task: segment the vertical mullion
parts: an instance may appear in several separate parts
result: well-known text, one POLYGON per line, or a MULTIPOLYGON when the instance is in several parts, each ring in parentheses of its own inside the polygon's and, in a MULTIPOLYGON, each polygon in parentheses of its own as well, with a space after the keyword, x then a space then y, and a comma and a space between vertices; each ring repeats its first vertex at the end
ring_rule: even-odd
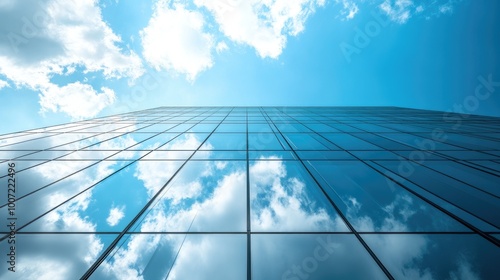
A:
POLYGON ((282 133, 274 123, 272 120, 270 120, 272 124, 277 130, 291 148, 293 154, 317 185, 319 187, 323 194, 330 203, 347 226, 351 232, 358 240, 365 249, 367 251, 383 272, 389 279, 395 279, 373 251, 371 249, 354 227, 348 220, 346 216, 342 213, 340 209, 332 199, 328 195, 321 184, 317 180, 309 169, 290 144, 287 139, 283 137, 282 133))
POLYGON ((251 280, 252 278, 251 252, 251 230, 250 209, 250 182, 249 175, 250 177, 249 170, 249 135, 248 112, 248 108, 246 108, 246 188, 247 220, 247 280, 251 280))

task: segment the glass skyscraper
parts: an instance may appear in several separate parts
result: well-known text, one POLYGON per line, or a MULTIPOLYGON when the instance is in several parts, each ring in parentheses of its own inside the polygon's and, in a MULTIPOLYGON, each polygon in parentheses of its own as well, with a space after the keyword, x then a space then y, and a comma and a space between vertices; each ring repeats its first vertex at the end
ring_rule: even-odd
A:
POLYGON ((0 249, 2 257, 0 279, 255 279, 259 280, 346 279, 500 279, 500 120, 496 118, 390 107, 162 107, 15 133, 0 135, 1 219, 2 223, 0 249))

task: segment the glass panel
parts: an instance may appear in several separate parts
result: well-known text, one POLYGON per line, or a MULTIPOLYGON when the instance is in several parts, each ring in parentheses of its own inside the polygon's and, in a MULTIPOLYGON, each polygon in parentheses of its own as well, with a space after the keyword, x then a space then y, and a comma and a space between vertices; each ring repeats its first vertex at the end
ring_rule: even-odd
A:
POLYGON ((412 160, 418 162, 426 160, 444 160, 445 158, 436 153, 420 150, 413 150, 411 151, 394 151, 394 153, 399 155, 407 159, 411 159, 412 160))
POLYGON ((0 146, 0 150, 42 150, 46 149, 63 144, 74 141, 81 138, 75 137, 70 137, 66 136, 72 134, 60 134, 58 135, 56 134, 52 136, 45 136, 39 135, 35 138, 21 142, 16 141, 16 143, 12 143, 5 146, 0 146))
MULTIPOLYGON (((392 129, 378 125, 372 124, 363 123, 359 124, 351 124, 353 127, 358 128, 371 133, 384 132, 397 132, 392 129)), ((366 135, 372 135, 370 134, 363 134, 366 135)))
POLYGON ((414 183, 420 187, 442 198, 476 216, 490 223, 495 226, 500 228, 500 217, 495 213, 500 213, 500 205, 497 198, 495 198, 490 195, 480 191, 430 169, 411 162, 405 161, 396 162, 390 161, 381 161, 377 163, 391 171, 402 176, 407 180, 414 183))
POLYGON ((284 136, 289 142, 292 147, 297 150, 330 150, 330 146, 329 148, 326 143, 321 143, 317 140, 315 138, 312 134, 296 134, 286 133, 288 134, 284 134, 284 136))
POLYGON ((17 157, 16 162, 18 161, 33 160, 49 160, 63 156, 67 154, 71 153, 71 151, 52 151, 48 150, 50 151, 21 151, 6 153, 8 155, 9 153, 12 157, 7 158, 9 159, 17 157), (17 155, 21 155, 18 158, 17 155))
POLYGON ((93 225, 92 229, 97 232, 116 231, 121 231, 147 203, 149 199, 161 189, 178 169, 182 163, 172 161, 164 162, 142 161, 131 165, 103 181, 74 199, 69 201, 49 214, 26 227, 24 231, 81 231, 76 223, 67 223, 70 219, 82 217, 87 222, 93 225))
POLYGON ((117 153, 113 155, 106 159, 107 160, 123 160, 121 159, 135 160, 139 159, 145 153, 150 152, 148 151, 144 152, 134 151, 112 151, 117 153))
POLYGON ((67 155, 60 158, 59 160, 77 161, 78 160, 101 160, 106 158, 119 152, 117 151, 78 151, 72 152, 64 151, 67 155))
MULTIPOLYGON (((346 133, 353 132, 363 132, 363 131, 357 128, 355 128, 349 125, 334 123, 330 124, 328 124, 339 131, 344 132, 348 132, 346 133)), ((340 118, 339 119, 340 121, 340 118)))
POLYGON ((142 128, 141 129, 136 131, 137 132, 141 133, 146 132, 150 132, 159 133, 167 131, 171 128, 175 126, 175 124, 159 123, 160 124, 155 124, 142 128))
POLYGON ((249 146, 249 150, 283 150, 282 146, 276 137, 274 133, 249 133, 248 136, 249 146))
MULTIPOLYGON (((193 153, 193 151, 175 151, 160 150, 156 151, 153 151, 144 156, 141 160, 187 160, 193 153)), ((204 153, 210 153, 208 151, 204 153)))
MULTIPOLYGON (((500 198, 500 190, 499 185, 500 181, 498 176, 492 175, 470 167, 451 161, 429 161, 424 163, 424 165, 470 185, 494 196, 497 198, 500 198)), ((500 199, 498 202, 500 203, 500 199)))
POLYGON ((246 132, 246 123, 233 124, 229 123, 223 123, 219 125, 215 131, 217 133, 231 132, 240 133, 246 132))
POLYGON ((122 132, 120 133, 130 132, 139 129, 148 125, 149 124, 137 124, 137 125, 114 123, 107 123, 109 124, 104 124, 91 127, 83 129, 79 129, 77 130, 78 132, 93 133, 115 132, 117 133, 122 132))
POLYGON ((396 124, 392 123, 387 123, 383 124, 384 127, 388 127, 393 129, 397 131, 410 132, 427 132, 430 130, 427 128, 419 127, 408 123, 400 124, 401 123, 396 124))
POLYGON ((496 171, 498 175, 498 172, 500 172, 500 163, 499 163, 492 161, 470 161, 470 163, 484 167, 488 168, 488 171, 496 171))
POLYGON ((284 133, 295 132, 311 132, 311 130, 301 124, 293 122, 294 123, 275 123, 276 127, 278 128, 280 132, 284 133))
POLYGON ((442 231, 469 231, 468 229, 446 215, 407 191, 389 183, 388 179, 361 162, 338 162, 312 161, 309 163, 315 171, 315 176, 322 184, 330 197, 338 206, 357 231, 374 232, 442 231))
POLYGON ((34 160, 32 161, 7 161, 0 163, 0 178, 4 178, 8 175, 9 163, 13 163, 15 164, 15 168, 16 174, 22 174, 20 172, 31 167, 45 163, 47 161, 42 161, 34 160))
POLYGON ((500 157, 500 151, 493 151, 495 150, 491 151, 492 150, 488 151, 485 151, 486 153, 494 155, 498 157, 500 157))
POLYGON ((211 133, 217 126, 217 124, 215 123, 199 123, 201 124, 197 124, 188 131, 190 132, 194 132, 198 133, 200 132, 207 133, 211 133))
POLYGON ((182 123, 180 124, 176 123, 175 122, 176 126, 169 129, 168 132, 171 133, 182 133, 187 131, 193 127, 195 125, 191 123, 182 123))
MULTIPOLYGON (((74 196, 77 195, 106 177, 113 172, 129 163, 124 161, 116 162, 107 161, 98 163, 86 169, 67 177, 62 180, 55 182, 54 181, 61 178, 60 174, 72 163, 71 169, 80 169, 94 163, 90 161, 73 162, 65 161, 58 161, 56 162, 49 162, 28 170, 21 172, 15 176, 21 180, 16 180, 16 189, 17 199, 16 203, 17 225, 19 229, 22 226, 50 210, 74 196), (23 198, 22 196, 31 193, 23 198)), ((76 209, 85 208, 88 196, 80 195, 75 198, 75 204, 76 209)), ((0 207, 0 219, 6 220, 7 213, 6 208, 6 198, 2 197, 2 207, 0 207)))
POLYGON ((181 231, 246 231, 246 166, 245 162, 231 161, 191 161, 186 164, 168 185, 146 213, 133 228, 134 231, 154 231, 158 232, 181 231))
POLYGON ((447 201, 409 181, 402 177, 403 174, 398 175, 373 162, 366 163, 376 170, 382 173, 389 178, 388 184, 395 188, 399 184, 411 190, 433 203, 437 205, 475 227, 484 232, 495 231, 499 229, 496 227, 482 220, 478 217, 471 214, 460 208, 459 209, 460 205, 454 205, 447 201))
POLYGON ((318 124, 314 123, 316 124, 308 124, 307 127, 314 131, 319 133, 328 132, 338 132, 340 131, 328 125, 324 124, 318 124))
POLYGON ((397 160, 401 159, 401 156, 389 151, 350 151, 351 154, 362 160, 397 160))
POLYGON ((300 163, 293 161, 281 161, 276 157, 271 157, 272 161, 261 160, 250 163, 251 219, 252 231, 348 231, 346 226, 319 188, 300 163))
POLYGON ((249 133, 272 133, 273 131, 270 126, 266 123, 260 123, 256 124, 252 123, 249 123, 248 126, 249 133))
POLYGON ((246 235, 173 235, 163 234, 159 235, 145 234, 134 234, 124 236, 121 246, 105 260, 89 279, 205 279, 209 280, 218 279, 225 280, 246 279, 246 235))
POLYGON ((457 160, 494 160, 500 158, 497 156, 480 152, 476 151, 439 151, 440 154, 453 158, 457 160))
POLYGON ((208 134, 204 133, 184 133, 174 139, 166 144, 158 148, 158 150, 197 150, 206 138, 208 134))
POLYGON ((198 151, 193 155, 192 159, 195 160, 206 160, 210 159, 219 160, 246 160, 246 151, 198 151))
POLYGON ((247 139, 246 138, 246 134, 242 133, 213 133, 208 139, 206 143, 204 143, 200 150, 246 150, 246 143, 247 139))
POLYGON ((454 235, 450 234, 440 235, 406 234, 387 234, 383 235, 372 234, 361 236, 372 249, 396 279, 496 279, 498 275, 498 261, 500 257, 500 249, 495 245, 476 235, 454 235))
POLYGON ((354 136, 364 140, 365 141, 388 150, 413 150, 414 148, 410 146, 399 143, 383 137, 384 134, 376 135, 377 134, 365 133, 357 133, 352 136, 354 136))
MULTIPOLYGON (((15 272, 9 271, 10 264, 6 261, 0 262, 0 279, 8 280, 29 279, 79 279, 112 241, 118 235, 110 234, 101 235, 97 234, 16 234, 15 252, 16 256, 15 265, 15 272)), ((5 261, 7 258, 6 254, 10 252, 10 244, 5 240, 0 243, 0 250, 5 261)))
POLYGON ((288 151, 250 151, 249 154, 249 159, 252 160, 291 160, 296 159, 296 158, 292 152, 288 151))
POLYGON ((127 147, 127 149, 138 150, 151 150, 155 149, 164 145, 179 135, 178 133, 162 133, 158 134, 150 133, 152 134, 149 133, 145 134, 139 134, 140 136, 144 135, 143 139, 141 139, 141 141, 127 147))
MULTIPOLYGON (((16 195, 17 199, 26 194, 38 189, 39 188, 71 176, 78 176, 78 172, 94 164, 97 161, 71 161, 67 162, 63 161, 45 161, 43 162, 33 161, 33 163, 40 164, 24 171, 20 171, 21 166, 18 165, 22 162, 16 162, 16 195)), ((6 197, 2 195, 1 202, 2 207, 6 202, 6 197)))
POLYGON ((324 133, 323 136, 339 147, 346 150, 381 150, 381 148, 348 134, 330 133, 324 133))
MULTIPOLYGON (((33 134, 26 131, 24 132, 17 132, 5 134, 0 135, 0 146, 5 144, 7 143, 2 141, 10 138, 14 138, 23 139, 17 137, 26 136, 31 134, 33 134)), ((15 140, 11 142, 17 142, 15 140)))
POLYGON ((286 234, 272 235, 261 234, 252 236, 252 273, 253 279, 307 279, 314 280, 337 279, 387 279, 385 275, 375 262, 353 235, 341 234, 302 234, 298 235, 286 234))
POLYGON ((156 134, 142 133, 133 133, 129 134, 117 134, 112 136, 114 137, 109 137, 109 134, 107 134, 97 137, 89 142, 80 142, 72 144, 59 147, 56 149, 74 149, 97 150, 121 150, 126 149, 133 146, 147 138, 152 136, 156 134))
POLYGON ((456 146, 432 140, 432 138, 423 138, 416 135, 403 133, 385 133, 384 136, 395 141, 400 142, 409 146, 413 147, 417 149, 426 150, 463 150, 463 148, 456 146))
POLYGON ((56 150, 76 150, 80 149, 87 148, 99 145, 104 142, 109 140, 111 144, 124 138, 128 137, 122 133, 107 133, 103 134, 94 134, 94 136, 76 141, 61 145, 55 145, 50 148, 56 150))
POLYGON ((467 135, 447 133, 446 136, 446 142, 468 149, 481 150, 492 150, 499 149, 499 142, 484 139, 467 135))
POLYGON ((320 160, 324 159, 337 160, 355 160, 355 157, 354 157, 350 154, 344 151, 297 151, 298 156, 303 160, 320 160))

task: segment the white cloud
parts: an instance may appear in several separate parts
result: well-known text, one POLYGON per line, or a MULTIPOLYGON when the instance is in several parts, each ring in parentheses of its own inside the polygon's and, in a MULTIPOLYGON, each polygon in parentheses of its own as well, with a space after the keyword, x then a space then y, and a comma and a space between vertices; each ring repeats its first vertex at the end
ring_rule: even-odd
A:
POLYGON ((225 42, 220 42, 216 45, 216 49, 217 53, 220 53, 224 51, 229 49, 229 48, 225 42))
MULTIPOLYGON (((176 158, 170 155, 179 155, 171 150, 194 150, 201 145, 201 141, 196 138, 193 134, 184 134, 184 135, 174 140, 161 148, 167 150, 163 151, 155 151, 146 157, 147 161, 140 161, 137 166, 134 176, 143 181, 145 187, 148 191, 148 195, 152 196, 167 182, 178 169, 182 163, 181 161, 153 161, 156 159, 161 159, 176 158)), ((201 186, 195 183, 188 183, 185 191, 171 192, 171 196, 179 195, 176 201, 179 201, 183 197, 197 191, 201 186)), ((195 151, 185 151, 186 155, 193 153, 195 151)), ((186 182, 191 181, 190 178, 186 178, 186 182)), ((202 174, 205 170, 198 170, 202 174)), ((159 144, 156 144, 151 147, 154 147, 159 144)))
POLYGON ((9 87, 9 86, 8 82, 4 81, 5 80, 0 80, 0 90, 5 87, 9 87))
POLYGON ((406 23, 411 16, 411 9, 410 9, 413 5, 413 1, 409 0, 385 0, 380 6, 383 12, 385 12, 390 19, 396 22, 401 23, 406 23))
MULTIPOLYGON (((177 175, 180 179, 171 182, 170 188, 144 219, 140 226, 140 231, 187 231, 192 221, 191 231, 244 231, 246 227, 246 207, 245 203, 246 183, 246 173, 240 167, 226 173, 218 173, 201 175, 200 168, 213 170, 217 167, 210 168, 199 162, 193 162, 194 168, 187 166, 177 175), (178 189, 182 191, 187 184, 200 184, 201 179, 214 176, 210 179, 218 179, 212 193, 208 195, 203 195, 199 192, 191 192, 188 198, 195 203, 184 201, 181 205, 174 201, 184 198, 169 193, 178 189)), ((171 260, 178 250, 183 239, 183 235, 156 235, 138 234, 131 237, 129 242, 116 252, 112 260, 103 263, 104 270, 95 272, 103 278, 110 279, 142 279, 147 273, 148 264, 162 259, 162 263, 166 264, 165 269, 153 269, 158 276, 153 278, 164 278, 171 260)), ((225 272, 226 277, 208 277, 217 275, 219 264, 227 263, 228 259, 234 260, 235 257, 245 257, 245 253, 240 255, 245 243, 239 244, 236 239, 234 243, 226 237, 216 238, 212 235, 201 235, 195 238, 188 237, 183 246, 169 277, 173 279, 185 279, 189 278, 204 279, 236 279, 241 272, 240 268, 232 268, 229 274, 225 272), (199 273, 193 271, 193 263, 196 263, 199 273), (235 246, 226 246, 233 243, 235 246), (217 255, 218 257, 205 258, 217 255)), ((241 264, 245 266, 244 258, 241 264)))
MULTIPOLYGON (((0 73, 17 87, 24 87, 58 99, 57 95, 61 93, 61 87, 54 85, 51 80, 54 75, 66 75, 72 73, 77 65, 85 73, 93 72, 102 74, 105 79, 127 77, 131 80, 138 78, 144 72, 140 57, 132 51, 125 51, 118 46, 121 40, 102 19, 101 11, 96 0, 71 0, 67 1, 55 0, 33 2, 26 0, 21 0, 11 4, 0 6, 0 22, 7 35, 0 38, 0 73)), ((92 110, 86 115, 84 111, 80 109, 79 116, 93 116, 113 100, 107 100, 108 102, 92 110)), ((50 106, 52 102, 42 102, 42 110, 50 110, 54 107, 43 107, 46 105, 50 106)), ((89 84, 84 87, 93 90, 89 84)), ((69 106, 78 106, 81 104, 73 104, 69 106)), ((76 102, 80 100, 75 100, 67 102, 76 102)), ((68 113, 65 109, 60 111, 68 113)))
POLYGON ((2 0, 4 1, 0 2, 0 8, 10 8, 15 5, 16 0, 2 0))
POLYGON ((79 82, 75 82, 62 87, 51 85, 47 88, 41 89, 40 99, 41 111, 42 113, 48 111, 65 113, 74 119, 79 119, 87 117, 95 117, 100 111, 114 102, 116 98, 113 90, 105 87, 101 88, 102 92, 98 93, 89 84, 83 84, 79 82))
POLYGON ((30 264, 30 266, 22 266, 22 264, 16 273, 21 275, 27 279, 41 279, 62 280, 67 279, 72 276, 71 273, 70 264, 66 263, 62 263, 56 260, 52 259, 28 256, 23 261, 30 264))
MULTIPOLYGON (((18 254, 23 255, 23 261, 18 263, 15 275, 8 273, 0 272, 0 279, 30 279, 34 278, 41 279, 71 279, 78 275, 82 275, 91 263, 93 263, 104 247, 103 243, 97 235, 91 234, 68 234, 64 235, 54 234, 33 234, 26 238, 18 237, 18 242, 25 245, 18 248, 18 254)), ((88 207, 91 197, 91 192, 84 192, 76 198, 52 211, 40 219, 28 226, 27 230, 46 232, 95 232, 96 226, 86 217, 81 215, 80 211, 85 211, 88 207)), ((44 212, 47 207, 52 207, 67 199, 69 193, 80 191, 96 176, 87 170, 80 173, 87 173, 83 176, 89 180, 76 181, 70 180, 59 186, 52 186, 52 192, 44 196, 38 196, 35 200, 28 204, 30 213, 37 215, 44 212)), ((38 178, 32 174, 25 174, 25 180, 35 181, 42 179, 40 174, 38 178)), ((27 206, 24 200, 18 203, 27 206)), ((60 162, 61 167, 66 162, 60 162)))
POLYGON ((349 19, 353 19, 355 15, 359 12, 359 8, 357 4, 353 1, 349 0, 335 0, 336 3, 341 3, 342 5, 341 15, 346 19, 349 20, 349 19))
MULTIPOLYGON (((422 279, 429 280, 433 279, 431 271, 427 268, 423 267, 419 267, 417 263, 422 259, 427 252, 430 245, 430 240, 422 235, 394 234, 396 235, 368 235, 364 237, 368 244, 375 252, 391 272, 396 279, 422 279)), ((383 231, 408 231, 407 226, 399 221, 391 218, 386 218, 380 230, 383 231)), ((370 217, 365 216, 354 219, 354 223, 358 231, 376 231, 373 221, 370 217)))
POLYGON ((475 272, 473 270, 472 264, 468 261, 467 257, 463 254, 460 254, 457 258, 456 263, 457 267, 456 271, 452 271, 448 274, 450 274, 450 279, 453 280, 459 280, 463 279, 474 280, 478 280, 482 278, 475 272))
MULTIPOLYGON (((23 256, 23 261, 18 263, 16 274, 11 274, 5 268, 0 271, 0 279, 71 279, 81 276, 96 259, 103 250, 105 243, 98 234, 66 234, 62 235, 40 234, 34 234, 26 237, 18 236, 19 242, 26 246, 19 246, 18 253, 23 256)), ((38 192, 37 196, 33 198, 29 196, 17 202, 19 207, 18 214, 24 218, 17 221, 21 225, 56 206, 98 181, 103 179, 118 167, 110 168, 118 162, 106 161, 70 176, 70 174, 88 166, 92 161, 75 161, 50 161, 36 167, 23 171, 24 192, 28 192, 67 176, 68 177, 57 183, 51 185, 46 191, 38 192)), ((95 232, 98 226, 84 213, 89 207, 92 200, 100 198, 93 196, 92 189, 84 192, 27 226, 26 230, 36 232, 95 232)), ((95 148, 121 149, 136 142, 129 135, 103 142, 95 148)), ((119 206, 111 210, 107 222, 111 224, 117 224, 122 217, 125 206, 119 206)), ((44 140, 52 143, 47 146, 53 146, 63 137, 62 143, 78 139, 82 135, 74 134, 65 134, 54 138, 48 138, 44 140)), ((96 158, 103 158, 105 151, 92 151, 96 158)), ((40 147, 45 142, 31 143, 33 149, 40 147)), ((105 131, 121 126, 114 124, 110 124, 105 131)), ((104 135, 88 141, 105 140, 104 135)), ((72 155, 77 160, 78 156, 72 155)))
POLYGON ((228 162, 226 161, 216 161, 215 164, 216 169, 221 170, 225 168, 228 164, 228 162))
MULTIPOLYGON (((68 234, 60 235, 42 234, 38 235, 34 234, 18 241, 26 245, 19 247, 18 253, 23 255, 23 261, 18 264, 18 270, 15 274, 11 274, 4 268, 0 273, 0 279, 71 279, 81 276, 96 259, 103 250, 105 243, 98 234, 68 234)), ((19 215, 24 218, 18 222, 22 224, 49 210, 105 177, 118 168, 111 169, 112 165, 118 163, 113 161, 105 161, 68 177, 50 186, 50 191, 43 191, 33 198, 29 196, 19 201, 19 215)), ((84 213, 89 207, 92 200, 100 198, 93 196, 93 189, 82 193, 29 225, 26 230, 36 232, 95 232, 98 226, 91 218, 84 213)), ((25 193, 31 191, 27 186, 34 189, 64 177, 93 163, 88 161, 50 161, 39 166, 23 171, 25 193)), ((123 149, 135 141, 128 135, 103 142, 95 148, 123 149)), ((112 209, 106 221, 111 224, 117 224, 122 217, 126 206, 119 206, 112 209)), ((60 137, 65 137, 64 142, 78 139, 78 134, 67 134, 54 138, 48 138, 44 141, 52 142, 61 140, 60 137)), ((102 158, 105 153, 104 151, 92 151, 96 158, 102 158)), ((106 130, 116 128, 121 125, 110 124, 106 130)), ((37 148, 42 142, 37 142, 32 148, 37 148)))
POLYGON ((194 0, 195 4, 200 7, 204 7, 212 13, 223 34, 233 41, 253 47, 261 57, 277 58, 281 53, 287 41, 287 36, 295 36, 303 30, 306 19, 314 12, 316 7, 323 6, 325 1, 323 0, 296 0, 292 1, 288 0, 194 0))
POLYGON ((144 49, 143 54, 145 59, 158 70, 162 69, 173 70, 186 75, 189 80, 194 80, 199 73, 209 68, 213 65, 212 56, 212 51, 214 47, 214 40, 211 34, 204 32, 205 26, 205 20, 203 16, 200 12, 187 10, 184 5, 177 3, 172 4, 168 0, 160 1, 156 4, 154 14, 147 26, 141 32, 142 45, 144 49))
POLYGON ((411 18, 415 16, 421 16, 427 19, 434 17, 438 17, 443 14, 451 14, 453 11, 453 6, 462 1, 454 0, 428 0, 424 1, 402 0, 379 0, 383 3, 377 4, 384 14, 385 14, 393 21, 402 24, 407 22, 411 18))
POLYGON ((174 280, 193 279, 216 279, 225 280, 244 279, 246 275, 246 251, 245 249, 246 237, 241 235, 223 236, 225 235, 197 236, 188 236, 171 271, 168 279, 174 280))
POLYGON ((122 207, 112 207, 110 210, 110 212, 108 217, 106 220, 109 226, 113 227, 113 226, 117 225, 124 216, 124 212, 125 206, 120 206, 122 207))
POLYGON ((439 12, 443 14, 452 13, 453 9, 452 5, 450 4, 452 3, 448 3, 439 7, 439 12))
POLYGON ((320 230, 347 231, 346 226, 337 215, 331 216, 326 209, 319 206, 321 202, 310 203, 311 199, 309 195, 308 189, 303 181, 296 177, 287 176, 287 171, 283 162, 272 156, 268 162, 262 158, 250 167, 252 196, 252 229, 258 231, 266 231, 270 230, 277 231, 297 231, 320 230))

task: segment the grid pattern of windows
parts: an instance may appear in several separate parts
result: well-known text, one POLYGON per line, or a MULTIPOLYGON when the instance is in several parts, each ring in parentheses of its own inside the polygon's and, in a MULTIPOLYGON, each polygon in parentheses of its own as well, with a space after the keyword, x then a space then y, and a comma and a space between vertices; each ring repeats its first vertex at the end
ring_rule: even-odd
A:
POLYGON ((9 226, 0 229, 1 279, 371 279, 496 279, 500 254, 500 120, 495 118, 389 107, 161 107, 152 109, 15 133, 0 135, 0 176, 2 184, 0 219, 9 226), (9 196, 7 187, 9 178, 15 191, 9 196))

